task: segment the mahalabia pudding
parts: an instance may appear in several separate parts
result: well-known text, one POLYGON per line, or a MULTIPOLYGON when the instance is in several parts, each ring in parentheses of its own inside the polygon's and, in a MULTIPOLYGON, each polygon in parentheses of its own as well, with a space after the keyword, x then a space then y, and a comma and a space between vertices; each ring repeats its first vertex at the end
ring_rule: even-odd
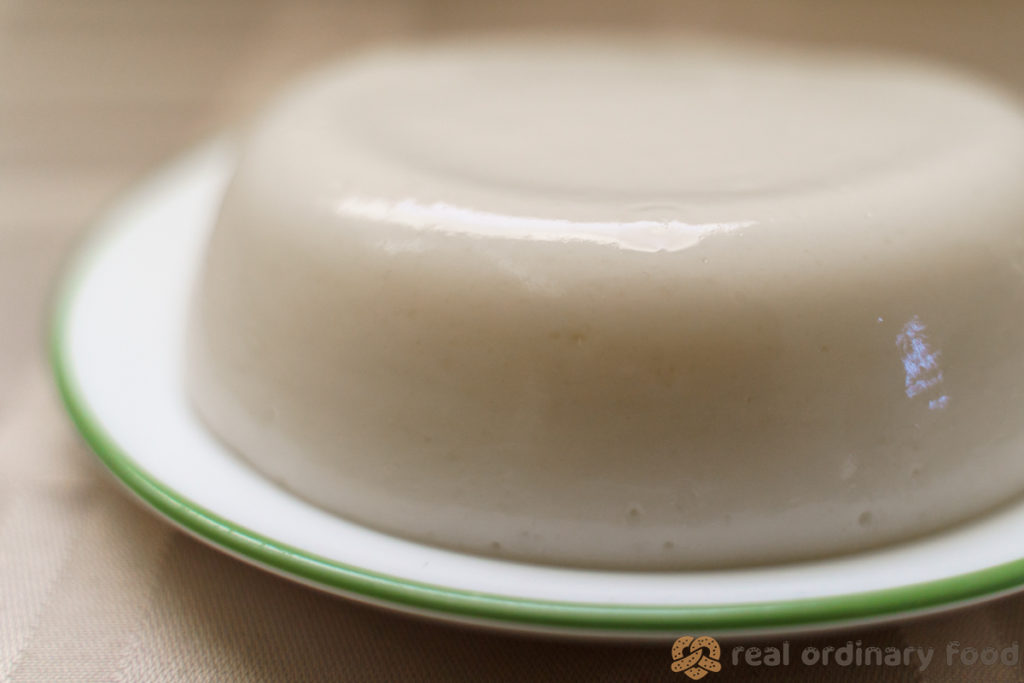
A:
POLYGON ((187 365, 190 399, 209 427, 256 468, 302 497, 351 520, 416 541, 523 561, 635 569, 717 567, 792 560, 855 550, 928 532, 983 512, 1024 490, 1024 120, 1020 105, 997 88, 951 69, 887 56, 687 38, 494 40, 383 51, 330 68, 294 87, 253 124, 244 139, 196 290, 187 365))

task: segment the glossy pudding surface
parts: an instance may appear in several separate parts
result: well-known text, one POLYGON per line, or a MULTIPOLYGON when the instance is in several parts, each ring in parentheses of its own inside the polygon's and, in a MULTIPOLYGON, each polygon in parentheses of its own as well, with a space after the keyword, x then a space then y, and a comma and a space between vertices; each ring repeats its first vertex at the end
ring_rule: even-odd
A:
POLYGON ((504 39, 383 51, 339 64, 295 85, 247 130, 195 292, 187 375, 193 404, 208 426, 255 467, 306 499, 351 520, 418 541, 518 560, 622 569, 720 567, 814 557, 900 540, 964 520, 1024 490, 1024 117, 1019 101, 967 73, 898 57, 723 41, 602 37, 591 39, 504 39))

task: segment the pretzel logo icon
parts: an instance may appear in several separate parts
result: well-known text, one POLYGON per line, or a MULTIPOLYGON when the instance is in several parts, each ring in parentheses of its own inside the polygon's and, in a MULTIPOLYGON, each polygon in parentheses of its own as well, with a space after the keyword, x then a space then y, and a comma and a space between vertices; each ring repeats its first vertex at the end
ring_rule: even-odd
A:
POLYGON ((713 637, 703 636, 696 638, 687 635, 677 639, 672 646, 672 657, 674 661, 671 666, 672 671, 684 673, 693 680, 699 680, 711 672, 720 672, 722 667, 720 663, 721 651, 719 644, 713 637))

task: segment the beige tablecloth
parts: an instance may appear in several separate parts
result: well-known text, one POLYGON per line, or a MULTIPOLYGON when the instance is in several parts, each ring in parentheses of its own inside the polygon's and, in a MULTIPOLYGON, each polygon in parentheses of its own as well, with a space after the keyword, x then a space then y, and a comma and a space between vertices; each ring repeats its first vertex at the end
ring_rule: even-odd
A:
MULTIPOLYGON (((439 625, 332 598, 248 567, 175 531, 127 497, 80 443, 58 403, 42 353, 48 291, 62 259, 93 216, 145 170, 248 113, 282 82, 308 66, 372 41, 491 27, 656 23, 699 26, 821 40, 854 39, 941 53, 1024 89, 1024 3, 806 3, 810 24, 797 27, 778 10, 801 2, 733 2, 597 3, 408 1, 330 3, 245 1, 0 0, 0 681, 377 680, 690 680, 670 671, 669 640, 653 646, 612 646, 507 636, 439 625)), ((900 625, 790 641, 792 651, 860 640, 863 646, 936 648, 934 659, 922 673, 915 667, 753 667, 728 661, 733 647, 753 643, 727 640, 725 668, 705 681, 822 679, 826 675, 844 680, 1021 681, 1021 666, 946 663, 946 644, 1006 649, 1024 637, 1024 598, 1007 598, 987 605, 900 625)))

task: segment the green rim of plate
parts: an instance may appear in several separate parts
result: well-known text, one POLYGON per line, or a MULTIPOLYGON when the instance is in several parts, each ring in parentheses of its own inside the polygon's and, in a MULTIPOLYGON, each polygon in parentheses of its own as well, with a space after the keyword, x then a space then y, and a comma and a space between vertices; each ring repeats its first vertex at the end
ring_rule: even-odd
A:
MULTIPOLYGON (((817 598, 714 605, 626 605, 532 600, 431 585, 374 572, 326 559, 241 527, 201 507, 152 476, 118 445, 91 409, 77 381, 69 349, 69 319, 79 285, 90 271, 92 256, 101 251, 117 208, 101 217, 84 248, 79 251, 58 290, 49 339, 50 357, 60 395, 79 433, 108 469, 139 498, 175 523, 213 545, 263 567, 305 583, 397 607, 470 620, 539 628, 609 632, 719 632, 802 629, 889 618, 994 597, 1024 585, 1024 558, 961 575, 899 587, 817 598)), ((155 189, 167 170, 132 193, 133 197, 155 189)), ((170 166, 181 168, 187 164, 180 161, 170 166)))

